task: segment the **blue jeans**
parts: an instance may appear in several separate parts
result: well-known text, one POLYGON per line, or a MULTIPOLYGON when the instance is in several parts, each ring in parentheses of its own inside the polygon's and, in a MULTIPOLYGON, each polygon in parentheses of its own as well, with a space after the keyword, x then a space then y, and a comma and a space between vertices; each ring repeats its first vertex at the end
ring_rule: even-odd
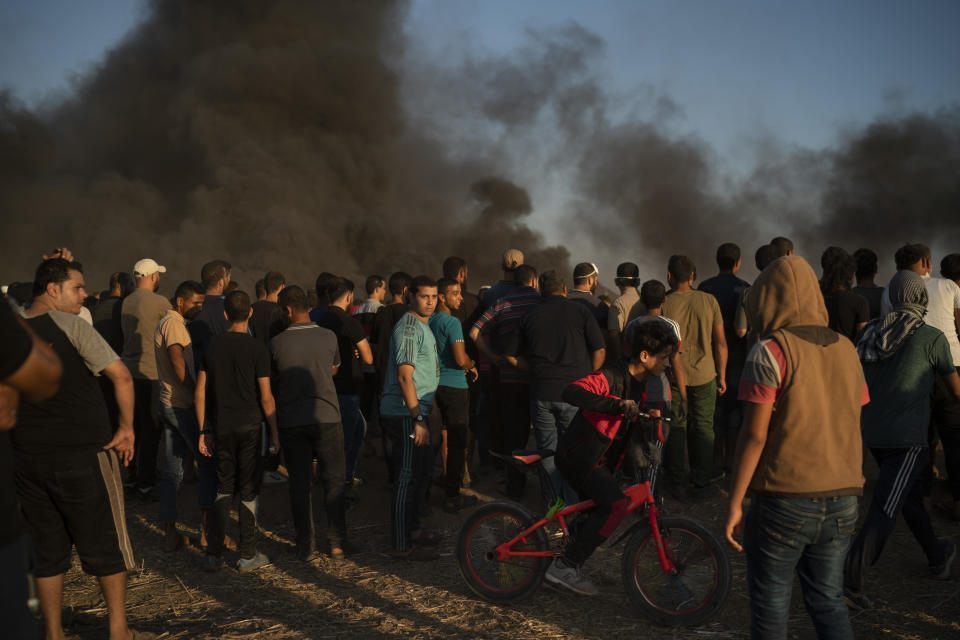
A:
MULTIPOLYGON (((556 451, 560 437, 569 425, 578 411, 578 407, 559 401, 533 400, 531 404, 531 413, 536 443, 539 449, 548 449, 556 451)), ((567 484, 562 475, 555 465, 554 458, 550 457, 542 461, 542 465, 551 480, 552 488, 541 487, 541 493, 545 503, 551 502, 553 497, 552 493, 563 498, 567 504, 575 504, 579 499, 575 491, 567 484)))
POLYGON ((176 498, 183 475, 183 458, 189 450, 198 464, 198 501, 200 509, 208 509, 214 506, 217 484, 217 458, 201 455, 198 449, 199 429, 193 408, 184 409, 161 405, 159 415, 162 428, 160 471, 157 487, 160 521, 165 524, 177 522, 177 511, 176 498))
POLYGON ((366 434, 367 424, 362 412, 360 399, 360 395, 343 395, 337 394, 340 406, 344 437, 345 463, 345 481, 351 483, 355 475, 357 459, 366 434))
POLYGON ((779 498, 755 496, 746 518, 744 546, 746 550, 751 619, 751 638, 787 639, 787 626, 794 572, 800 580, 805 606, 820 639, 853 639, 853 634, 843 596, 844 561, 852 540, 858 513, 858 500, 856 496, 825 498, 779 498))

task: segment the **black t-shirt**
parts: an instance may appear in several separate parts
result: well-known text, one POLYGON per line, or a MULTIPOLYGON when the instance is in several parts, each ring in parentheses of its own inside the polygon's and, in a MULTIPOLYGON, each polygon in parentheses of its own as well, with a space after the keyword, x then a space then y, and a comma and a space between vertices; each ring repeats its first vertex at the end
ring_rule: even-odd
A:
POLYGON ((384 307, 378 312, 374 321, 372 336, 374 340, 374 362, 377 378, 378 390, 382 388, 389 358, 389 345, 393 330, 396 324, 407 312, 410 308, 404 303, 393 303, 384 307))
POLYGON ((225 317, 224 296, 211 294, 205 296, 200 313, 189 323, 187 327, 190 334, 196 361, 198 368, 202 356, 213 337, 225 334, 229 326, 225 317))
POLYGON ((852 292, 863 296, 868 302, 870 314, 870 319, 880 318, 881 314, 881 305, 882 295, 884 288, 877 286, 872 287, 853 287, 852 292))
POLYGON ((92 309, 91 314, 94 327, 117 353, 121 353, 123 346, 123 336, 120 321, 120 313, 118 308, 122 308, 122 299, 118 296, 111 296, 103 299, 92 309))
POLYGON ((366 339, 366 335, 359 321, 335 305, 327 307, 327 312, 316 322, 319 326, 329 329, 336 335, 340 353, 340 367, 333 379, 338 395, 359 395, 363 384, 363 374, 361 362, 354 353, 356 344, 366 339))
MULTIPOLYGON (((20 514, 14 482, 14 464, 13 451, 9 431, 2 431, 0 435, 0 547, 6 546, 14 542, 21 534, 23 526, 20 514)), ((11 308, 5 299, 0 299, 0 380, 4 380, 18 370, 26 360, 32 349, 32 340, 28 333, 19 325, 11 308)))
POLYGON ((829 318, 829 327, 855 342, 857 334, 857 325, 868 322, 870 318, 869 302, 863 296, 848 290, 838 292, 828 293, 823 295, 829 318))
POLYGON ((737 306, 743 291, 750 284, 731 273, 721 273, 704 281, 699 285, 699 290, 711 294, 717 299, 724 325, 724 330, 728 351, 726 378, 729 387, 739 380, 745 362, 748 349, 746 338, 737 337, 735 330, 735 318, 737 306))
POLYGON ((566 299, 562 296, 549 296, 539 305, 528 312, 521 322, 519 334, 514 334, 507 342, 506 354, 522 354, 530 365, 532 376, 532 399, 546 401, 561 401, 562 393, 568 384, 587 375, 592 372, 592 352, 605 347, 604 335, 587 305, 566 299))
POLYGON ((259 425, 261 421, 258 378, 270 378, 271 364, 269 352, 263 343, 246 333, 228 332, 212 339, 201 360, 201 370, 206 372, 208 379, 207 384, 208 414, 218 430, 259 425))
POLYGON ((597 322, 599 326, 606 326, 607 318, 609 307, 603 304, 601 300, 590 292, 573 289, 570 289, 567 296, 568 300, 578 303, 587 307, 597 322))
POLYGON ((249 325, 253 335, 267 346, 271 338, 277 335, 285 329, 285 320, 283 312, 276 302, 264 300, 258 300, 252 304, 252 314, 249 325))

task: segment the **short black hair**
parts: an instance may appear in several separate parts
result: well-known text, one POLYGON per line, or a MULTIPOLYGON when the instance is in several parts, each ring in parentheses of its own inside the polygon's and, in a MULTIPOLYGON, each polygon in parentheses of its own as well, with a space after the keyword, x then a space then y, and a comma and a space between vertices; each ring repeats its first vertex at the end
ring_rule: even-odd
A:
POLYGON ((940 263, 941 273, 942 277, 955 281, 960 280, 960 253, 952 253, 944 257, 940 263))
POLYGON ((188 280, 179 284, 176 289, 173 298, 174 302, 178 298, 188 299, 194 295, 205 295, 205 290, 200 282, 188 280))
POLYGON ((540 275, 539 280, 539 288, 541 295, 545 297, 560 294, 563 290, 565 283, 562 275, 557 270, 549 270, 540 275))
POLYGON ((522 286, 531 285, 537 277, 537 271, 533 266, 526 264, 522 264, 514 269, 514 283, 518 286, 522 286))
POLYGON ((412 279, 408 291, 411 296, 415 296, 419 293, 419 289, 425 287, 437 287, 437 281, 425 275, 418 275, 412 279))
POLYGON ((574 267, 573 276, 573 280, 575 284, 586 280, 593 275, 598 275, 598 271, 596 267, 593 263, 585 263, 579 263, 574 267))
POLYGON ((337 276, 328 272, 321 272, 318 276, 315 282, 315 291, 318 298, 318 304, 324 304, 329 301, 328 292, 329 287, 332 285, 337 276))
POLYGON ((687 282, 696 274, 696 268, 692 259, 687 256, 674 254, 670 257, 668 263, 668 271, 674 278, 678 282, 687 282))
POLYGON ((365 281, 365 289, 368 296, 373 294, 375 290, 381 286, 384 282, 384 278, 382 276, 374 274, 367 277, 365 281))
POLYGON ((410 288, 413 279, 411 275, 405 272, 399 271, 391 275, 388 282, 388 289, 391 294, 395 296, 400 296, 404 294, 404 292, 410 288))
POLYGON ((853 255, 857 265, 856 270, 856 276, 859 278, 871 278, 877 274, 878 270, 878 257, 876 253, 870 249, 866 248, 860 248, 855 251, 853 255))
POLYGON ((206 290, 215 286, 218 281, 226 277, 232 271, 232 265, 228 262, 224 260, 214 260, 203 265, 201 271, 201 281, 206 290))
POLYGON ((895 253, 894 257, 897 271, 906 269, 929 256, 929 252, 924 245, 917 244, 907 244, 898 249, 895 253))
POLYGON ((772 244, 766 244, 758 248, 755 253, 755 264, 757 269, 762 272, 768 265, 781 256, 778 254, 778 250, 772 244))
POLYGON ((277 304, 281 307, 288 307, 297 312, 306 312, 310 307, 307 295, 302 287, 295 285, 290 285, 281 290, 278 296, 277 304))
POLYGON ((224 307, 228 320, 232 323, 242 322, 248 319, 250 314, 251 304, 250 296, 244 291, 240 290, 236 290, 226 294, 224 298, 224 307))
POLYGON ((723 243, 718 248, 716 254, 716 259, 719 269, 723 271, 729 271, 733 269, 736 264, 741 258, 741 251, 738 245, 731 243, 723 243))
POLYGON ((775 237, 769 243, 774 249, 776 253, 776 257, 782 257, 788 255, 790 251, 794 251, 794 243, 786 237, 775 237))
POLYGON ((628 338, 630 346, 630 358, 636 358, 643 350, 652 355, 660 354, 666 349, 671 347, 676 348, 678 344, 676 333, 664 322, 658 320, 638 323, 633 327, 628 338))
POLYGON ((263 298, 266 294, 266 290, 265 286, 264 279, 261 278, 255 282, 255 294, 258 299, 263 298))
POLYGON ((284 275, 277 271, 268 271, 265 275, 263 279, 266 294, 272 294, 283 289, 286 283, 284 275))
POLYGON ((454 286, 459 286, 459 283, 456 279, 444 276, 437 281, 438 294, 442 295, 446 295, 446 291, 450 288, 454 286))
POLYGON ((663 283, 655 279, 644 282, 640 290, 640 298, 642 303, 648 310, 658 308, 663 305, 666 295, 666 289, 663 283))
POLYGON ((352 280, 342 277, 338 277, 328 284, 326 290, 328 298, 331 302, 333 302, 341 298, 346 294, 355 290, 355 286, 352 280))
POLYGON ((445 278, 456 279, 461 270, 467 266, 466 262, 463 258, 456 256, 450 256, 444 260, 442 267, 443 275, 445 278))
POLYGON ((42 295, 46 292, 49 283, 60 285, 71 277, 69 271, 75 271, 83 273, 83 268, 80 262, 74 261, 68 261, 62 258, 45 259, 36 269, 33 286, 33 298, 42 295))

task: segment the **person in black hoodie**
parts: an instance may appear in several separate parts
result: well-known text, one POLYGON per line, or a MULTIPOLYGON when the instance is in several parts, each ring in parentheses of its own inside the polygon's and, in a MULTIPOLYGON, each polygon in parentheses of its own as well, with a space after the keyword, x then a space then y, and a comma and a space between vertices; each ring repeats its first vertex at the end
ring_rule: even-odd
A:
POLYGON ((658 323, 646 323, 637 327, 631 341, 630 359, 620 360, 568 385, 563 394, 563 401, 578 407, 578 412, 558 442, 555 462, 563 477, 583 499, 593 499, 597 505, 582 523, 561 556, 557 557, 547 570, 546 579, 582 595, 597 595, 598 588, 581 575, 581 566, 593 552, 618 526, 627 512, 628 500, 619 487, 614 474, 625 456, 633 431, 632 424, 643 407, 655 415, 669 406, 669 387, 661 379, 677 346, 676 336, 670 329, 658 323))

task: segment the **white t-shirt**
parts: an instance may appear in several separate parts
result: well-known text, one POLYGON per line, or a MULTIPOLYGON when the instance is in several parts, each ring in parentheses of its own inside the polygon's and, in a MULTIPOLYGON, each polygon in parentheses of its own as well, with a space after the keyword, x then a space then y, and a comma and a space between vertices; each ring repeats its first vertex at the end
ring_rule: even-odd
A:
POLYGON ((960 367, 960 341, 957 334, 955 310, 960 308, 960 287, 953 281, 945 278, 935 276, 923 279, 928 296, 928 303, 927 312, 924 318, 925 323, 942 331, 945 335, 949 344, 952 358, 955 367, 960 367))

